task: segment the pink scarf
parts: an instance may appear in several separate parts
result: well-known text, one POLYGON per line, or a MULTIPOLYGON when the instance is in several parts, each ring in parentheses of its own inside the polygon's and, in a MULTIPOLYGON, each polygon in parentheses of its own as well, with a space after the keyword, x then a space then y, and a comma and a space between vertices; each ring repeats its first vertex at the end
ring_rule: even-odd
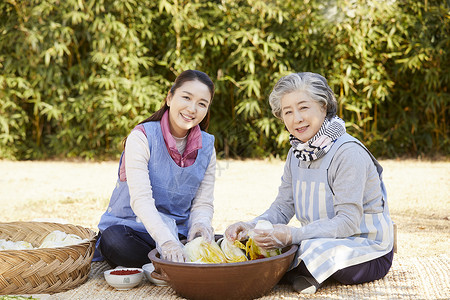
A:
MULTIPOLYGON (((188 133, 186 147, 184 152, 181 156, 176 146, 176 142, 172 135, 170 131, 168 109, 164 114, 160 122, 163 136, 169 154, 176 164, 181 167, 188 167, 192 165, 195 161, 197 156, 198 150, 202 148, 202 139, 200 126, 198 125, 192 128, 188 133)), ((119 175, 121 181, 126 181, 125 160, 123 160, 120 168, 119 175)), ((142 132, 146 137, 146 133, 143 125, 139 124, 132 130, 138 130, 142 132)))

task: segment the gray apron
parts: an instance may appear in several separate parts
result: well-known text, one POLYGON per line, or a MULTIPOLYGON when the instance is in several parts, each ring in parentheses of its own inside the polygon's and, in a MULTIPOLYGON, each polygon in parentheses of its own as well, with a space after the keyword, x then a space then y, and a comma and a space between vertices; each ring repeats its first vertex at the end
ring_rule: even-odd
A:
POLYGON ((292 156, 291 163, 293 194, 296 216, 302 225, 321 219, 332 219, 335 215, 333 204, 333 194, 328 183, 328 169, 336 152, 344 143, 355 142, 365 149, 369 154, 377 168, 381 183, 383 205, 384 209, 381 213, 363 213, 363 217, 359 227, 359 232, 351 237, 343 238, 316 238, 301 241, 293 266, 296 266, 303 260, 307 268, 316 280, 320 283, 324 281, 338 270, 375 259, 384 255, 391 251, 393 246, 393 224, 390 217, 387 205, 385 205, 386 197, 386 191, 381 176, 382 168, 370 152, 356 139, 345 133, 335 143, 327 154, 321 158, 320 168, 316 169, 299 168, 299 160, 292 156))

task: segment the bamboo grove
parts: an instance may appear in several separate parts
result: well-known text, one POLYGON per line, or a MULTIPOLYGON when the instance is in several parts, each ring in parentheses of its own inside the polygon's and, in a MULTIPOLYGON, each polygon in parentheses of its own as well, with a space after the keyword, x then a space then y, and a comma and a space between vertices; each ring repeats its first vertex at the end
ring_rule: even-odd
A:
POLYGON ((13 159, 81 158, 88 159, 117 158, 122 149, 121 141, 135 125, 159 108, 176 76, 185 69, 197 69, 209 74, 216 84, 216 92, 211 110, 210 132, 216 136, 216 147, 219 157, 282 157, 289 146, 285 127, 271 115, 268 99, 271 89, 280 77, 291 72, 310 71, 324 75, 337 96, 339 104, 338 113, 346 122, 347 130, 366 144, 374 154, 385 158, 449 155, 450 23, 449 1, 431 0, 216 0, 64 0, 2 0, 0 6, 0 158, 13 159))

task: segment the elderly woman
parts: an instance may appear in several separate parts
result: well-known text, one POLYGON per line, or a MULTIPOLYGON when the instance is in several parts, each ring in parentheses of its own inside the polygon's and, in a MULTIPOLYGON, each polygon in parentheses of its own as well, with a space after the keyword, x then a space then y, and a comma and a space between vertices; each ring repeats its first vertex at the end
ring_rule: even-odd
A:
POLYGON ((325 78, 315 73, 304 72, 291 74, 280 79, 273 89, 269 99, 273 114, 283 121, 290 134, 290 142, 292 146, 288 153, 277 197, 268 210, 249 222, 238 222, 228 227, 224 233, 230 241, 245 239, 249 231, 253 231, 253 237, 259 246, 267 249, 284 247, 293 244, 299 244, 299 249, 290 271, 286 274, 285 279, 292 283, 295 290, 301 293, 315 293, 326 279, 332 278, 344 284, 356 284, 376 280, 385 276, 391 267, 393 256, 393 225, 389 213, 385 189, 381 176, 382 168, 374 157, 361 142, 346 133, 344 121, 336 116, 337 104, 335 97, 325 78), (267 220, 274 224, 274 230, 265 230, 253 229, 258 220, 267 220), (294 214, 301 224, 300 228, 287 225, 294 214))

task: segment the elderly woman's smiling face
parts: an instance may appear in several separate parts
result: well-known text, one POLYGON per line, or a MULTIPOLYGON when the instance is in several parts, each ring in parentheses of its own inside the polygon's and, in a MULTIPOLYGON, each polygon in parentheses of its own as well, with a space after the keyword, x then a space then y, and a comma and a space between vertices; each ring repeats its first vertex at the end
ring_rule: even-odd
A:
POLYGON ((284 123, 289 132, 298 139, 303 142, 306 142, 312 138, 319 130, 323 123, 326 116, 326 108, 310 97, 305 91, 299 90, 284 95, 281 99, 281 116, 284 123))

